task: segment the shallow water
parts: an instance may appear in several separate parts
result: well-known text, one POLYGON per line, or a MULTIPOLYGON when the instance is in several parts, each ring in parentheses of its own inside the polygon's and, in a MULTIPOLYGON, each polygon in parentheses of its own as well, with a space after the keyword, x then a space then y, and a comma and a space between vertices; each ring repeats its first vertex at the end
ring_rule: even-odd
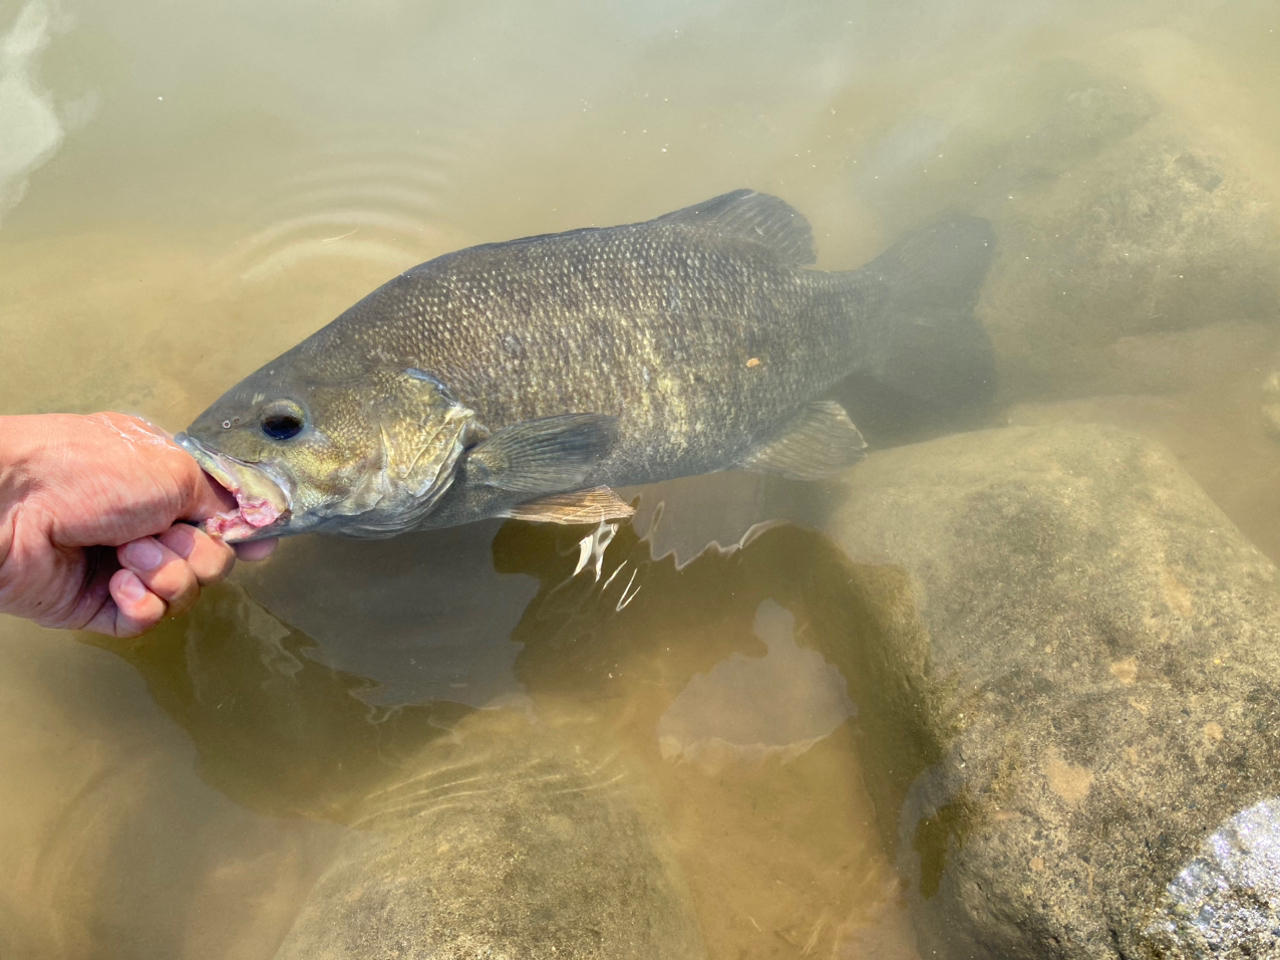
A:
MULTIPOLYGON (((409 3, 3 1, 0 15, 0 413, 126 409, 177 431, 224 389, 408 265, 475 242, 643 219, 742 185, 779 194, 811 218, 823 268, 853 267, 940 211, 962 209, 993 218, 1002 249, 979 309, 1002 353, 1000 422, 1104 421, 1132 427, 1165 442, 1228 515, 1271 558, 1280 562, 1280 447, 1268 422, 1268 376, 1280 366, 1273 215, 1280 192, 1280 20, 1269 2, 1101 4, 776 2, 772 0, 409 3), (1080 252, 1037 231, 1040 217, 1090 197, 1133 195, 1132 165, 1109 154, 1137 135, 1166 151, 1194 203, 1215 203, 1228 224, 1212 274, 1170 286, 1198 221, 1125 251, 1106 288, 1045 294, 1080 252), (1108 303, 1148 297, 1112 325, 1108 303), (1043 312, 1054 325, 1016 327, 1026 312, 1043 312)), ((0 779, 0 957, 270 958, 361 798, 429 739, 473 709, 502 707, 601 729, 636 762, 659 799, 712 957, 917 957, 890 851, 895 827, 863 785, 860 758, 882 748, 858 695, 856 647, 832 623, 843 606, 830 545, 813 533, 771 529, 737 554, 660 562, 624 527, 595 568, 573 575, 581 533, 496 524, 369 545, 302 538, 207 596, 194 614, 123 645, 0 621, 0 769, 22 772, 0 779)))

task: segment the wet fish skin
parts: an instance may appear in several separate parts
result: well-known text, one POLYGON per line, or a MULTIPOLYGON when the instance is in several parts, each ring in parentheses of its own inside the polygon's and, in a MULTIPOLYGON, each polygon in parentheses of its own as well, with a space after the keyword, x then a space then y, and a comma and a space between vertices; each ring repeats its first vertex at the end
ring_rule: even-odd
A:
POLYGON ((261 510, 225 530, 229 540, 314 530, 369 537, 508 514, 563 521, 567 491, 590 490, 603 511, 626 509, 604 490, 741 466, 812 480, 857 462, 866 444, 841 407, 822 397, 854 372, 886 380, 905 394, 946 405, 984 398, 993 384, 990 344, 972 312, 995 246, 987 221, 962 216, 920 231, 858 271, 829 273, 806 268, 814 259, 810 228, 802 216, 776 197, 743 190, 642 223, 573 231, 469 248, 416 266, 373 292, 325 327, 235 386, 196 420, 181 440, 232 489, 276 487, 275 516, 261 510))

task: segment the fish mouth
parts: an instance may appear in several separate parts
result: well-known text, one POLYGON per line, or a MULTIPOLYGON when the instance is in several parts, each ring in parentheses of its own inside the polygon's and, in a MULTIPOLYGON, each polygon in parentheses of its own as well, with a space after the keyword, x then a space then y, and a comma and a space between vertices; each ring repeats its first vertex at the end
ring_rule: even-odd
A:
POLYGON ((204 531, 229 543, 238 543, 278 536, 286 531, 290 519, 292 500, 288 484, 270 466, 242 461, 210 449, 186 433, 180 433, 174 438, 176 443, 189 453, 203 469, 236 498, 237 509, 214 515, 203 522, 204 531))

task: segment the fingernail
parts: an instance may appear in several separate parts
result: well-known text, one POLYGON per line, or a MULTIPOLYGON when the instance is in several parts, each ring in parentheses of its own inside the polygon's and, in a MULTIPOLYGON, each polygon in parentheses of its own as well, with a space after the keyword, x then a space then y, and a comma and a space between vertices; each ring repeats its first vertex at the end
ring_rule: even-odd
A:
POLYGON ((142 599, 146 596, 147 591, 145 586, 137 576, 131 574, 128 576, 122 576, 117 587, 121 595, 126 599, 132 601, 138 601, 142 599))
POLYGON ((164 555, 160 546, 153 539, 142 539, 129 543, 124 549, 125 555, 128 565, 142 570, 151 570, 159 566, 163 560, 164 555))

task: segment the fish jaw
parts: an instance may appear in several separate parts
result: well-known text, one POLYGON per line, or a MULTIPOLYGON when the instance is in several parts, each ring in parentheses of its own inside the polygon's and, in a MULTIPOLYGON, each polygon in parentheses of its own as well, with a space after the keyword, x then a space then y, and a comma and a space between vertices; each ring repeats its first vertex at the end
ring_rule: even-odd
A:
POLYGON ((229 543, 244 542, 278 536, 287 532, 291 511, 291 498, 285 484, 281 482, 263 465, 243 462, 211 450, 184 432, 175 436, 175 442, 193 456, 203 470, 236 497, 237 509, 214 515, 203 522, 205 531, 229 543))

